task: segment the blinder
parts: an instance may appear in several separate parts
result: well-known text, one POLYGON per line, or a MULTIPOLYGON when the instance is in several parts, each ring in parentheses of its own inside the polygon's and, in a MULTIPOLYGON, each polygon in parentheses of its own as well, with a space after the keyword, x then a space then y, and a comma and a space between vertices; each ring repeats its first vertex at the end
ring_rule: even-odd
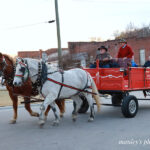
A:
POLYGON ((24 75, 25 71, 25 68, 23 67, 21 67, 19 71, 23 73, 24 75))
POLYGON ((1 72, 3 72, 5 69, 7 65, 6 61, 4 56, 3 55, 3 60, 0 64, 2 68, 1 72))
POLYGON ((28 80, 29 76, 29 72, 27 62, 26 62, 21 58, 19 59, 22 59, 18 62, 16 62, 16 67, 18 63, 19 65, 20 63, 21 68, 18 70, 23 74, 21 75, 16 75, 14 76, 18 77, 22 78, 23 83, 24 82, 28 80))

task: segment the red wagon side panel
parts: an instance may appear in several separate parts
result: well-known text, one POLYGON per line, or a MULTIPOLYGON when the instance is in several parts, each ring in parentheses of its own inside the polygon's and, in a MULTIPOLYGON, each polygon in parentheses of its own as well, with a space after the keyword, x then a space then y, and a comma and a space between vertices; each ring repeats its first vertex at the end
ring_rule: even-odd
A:
POLYGON ((88 68, 85 68, 83 69, 90 73, 94 80, 98 89, 98 90, 107 91, 130 91, 143 90, 150 89, 150 68, 130 68, 125 72, 121 71, 120 68, 96 68, 92 69, 88 68))
POLYGON ((99 70, 100 78, 100 83, 99 90, 123 90, 124 88, 124 83, 123 72, 120 72, 120 69, 116 68, 109 68, 107 69, 101 69, 99 70))
POLYGON ((131 68, 131 70, 129 72, 129 88, 132 89, 143 89, 145 86, 145 84, 144 79, 145 81, 144 75, 145 77, 144 72, 144 68, 131 68))
POLYGON ((150 68, 147 68, 145 72, 145 86, 150 89, 150 68))
POLYGON ((87 68, 85 69, 84 67, 84 70, 88 72, 89 74, 90 72, 90 74, 94 80, 96 85, 99 90, 100 88, 100 81, 99 70, 101 69, 97 68, 93 69, 94 68, 91 69, 87 68))
POLYGON ((107 68, 109 69, 103 68, 99 68, 91 69, 85 68, 87 69, 83 69, 85 70, 90 73, 90 74, 93 78, 95 82, 98 89, 99 90, 124 90, 128 88, 128 81, 124 79, 123 72, 121 72, 119 68, 107 68))

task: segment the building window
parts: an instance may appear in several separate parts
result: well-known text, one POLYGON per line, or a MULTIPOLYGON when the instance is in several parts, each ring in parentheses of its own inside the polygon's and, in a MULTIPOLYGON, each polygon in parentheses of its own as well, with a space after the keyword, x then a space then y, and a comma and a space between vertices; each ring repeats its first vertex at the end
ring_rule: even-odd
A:
POLYGON ((145 61, 145 49, 141 49, 140 52, 140 64, 141 66, 144 65, 145 61))

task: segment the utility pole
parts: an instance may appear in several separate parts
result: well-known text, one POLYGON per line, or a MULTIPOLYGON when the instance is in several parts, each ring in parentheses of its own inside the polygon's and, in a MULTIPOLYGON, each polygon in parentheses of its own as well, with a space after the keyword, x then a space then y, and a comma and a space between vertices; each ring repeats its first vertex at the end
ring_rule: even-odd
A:
POLYGON ((62 67, 62 54, 61 43, 60 30, 59 16, 58 7, 58 2, 59 1, 55 0, 55 7, 56 21, 57 34, 58 46, 58 61, 59 67, 63 68, 62 67))

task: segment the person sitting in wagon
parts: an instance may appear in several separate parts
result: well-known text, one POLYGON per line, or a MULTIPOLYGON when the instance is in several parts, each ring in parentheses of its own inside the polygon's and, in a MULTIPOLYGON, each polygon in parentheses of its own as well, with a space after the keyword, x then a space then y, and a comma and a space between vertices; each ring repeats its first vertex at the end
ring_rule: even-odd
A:
POLYGON ((150 67, 150 56, 149 56, 147 61, 145 63, 143 67, 150 67))
POLYGON ((118 61, 119 66, 121 67, 128 68, 126 67, 131 66, 131 61, 134 54, 132 49, 128 44, 127 46, 127 41, 125 39, 121 39, 119 42, 121 45, 121 47, 120 47, 117 55, 118 61))
MULTIPOLYGON (((104 46, 102 46, 98 48, 99 53, 97 54, 96 59, 96 60, 99 59, 99 67, 102 68, 110 68, 110 61, 112 58, 108 52, 108 49, 104 46)), ((90 68, 96 68, 96 63, 92 64, 91 63, 90 68)))

